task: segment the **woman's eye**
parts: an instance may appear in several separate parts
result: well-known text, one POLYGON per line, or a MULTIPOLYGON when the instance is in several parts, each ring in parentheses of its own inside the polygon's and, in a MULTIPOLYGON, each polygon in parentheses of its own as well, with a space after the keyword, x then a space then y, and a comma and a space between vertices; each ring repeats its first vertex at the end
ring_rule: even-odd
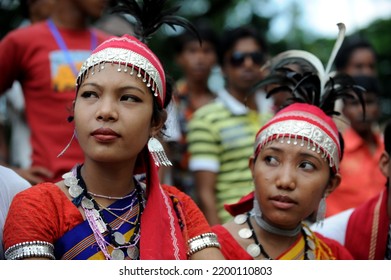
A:
POLYGON ((309 162, 302 162, 299 167, 307 170, 313 170, 315 169, 315 165, 309 162))
POLYGON ((276 158, 272 156, 266 156, 264 160, 265 160, 265 161, 268 165, 277 166, 278 164, 278 162, 276 158))
POLYGON ((81 96, 82 97, 84 98, 97 97, 97 94, 94 92, 90 91, 86 91, 82 93, 81 96))
POLYGON ((135 102, 139 102, 142 100, 138 97, 133 95, 123 95, 120 100, 123 101, 135 102))

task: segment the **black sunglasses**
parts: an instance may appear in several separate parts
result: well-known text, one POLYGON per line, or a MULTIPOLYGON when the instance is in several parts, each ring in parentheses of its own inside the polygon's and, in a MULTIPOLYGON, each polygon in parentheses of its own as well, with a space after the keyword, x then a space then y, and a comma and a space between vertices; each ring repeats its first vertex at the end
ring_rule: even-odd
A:
POLYGON ((262 53, 260 52, 235 52, 231 55, 230 60, 230 62, 232 66, 237 67, 241 66, 244 62, 247 57, 250 57, 252 60, 254 64, 260 65, 263 63, 264 57, 262 53))

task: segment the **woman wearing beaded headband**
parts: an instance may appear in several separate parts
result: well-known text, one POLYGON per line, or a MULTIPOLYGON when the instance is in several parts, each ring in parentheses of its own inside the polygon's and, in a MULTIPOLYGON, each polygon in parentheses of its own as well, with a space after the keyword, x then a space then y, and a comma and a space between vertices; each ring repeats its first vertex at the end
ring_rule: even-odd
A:
MULTIPOLYGON (((322 73, 328 73, 323 71, 299 74, 287 68, 283 68, 267 77, 259 86, 275 84, 269 95, 278 93, 284 90, 291 94, 284 108, 277 112, 275 116, 258 131, 255 141, 254 153, 249 162, 256 190, 233 205, 226 205, 226 210, 234 216, 233 220, 223 225, 214 226, 213 230, 218 236, 222 251, 226 259, 279 259, 284 260, 295 259, 299 260, 314 259, 352 259, 350 253, 337 242, 312 232, 304 221, 319 207, 318 214, 321 219, 324 198, 334 190, 340 182, 339 163, 343 154, 343 141, 331 116, 334 112, 334 102, 337 97, 347 96, 361 99, 361 89, 356 87, 348 77, 333 77, 327 84, 322 73)), ((308 59, 309 55, 301 53, 300 57, 308 59)))
POLYGON ((63 176, 64 180, 56 184, 46 183, 37 185, 17 196, 11 206, 4 232, 5 254, 7 259, 43 258, 48 259, 222 259, 216 236, 211 230, 200 210, 190 198, 173 187, 160 185, 156 166, 170 164, 157 138, 166 118, 165 108, 171 99, 171 89, 166 81, 164 70, 158 58, 141 40, 146 38, 163 23, 176 24, 188 27, 186 20, 171 15, 174 10, 163 10, 164 1, 145 1, 142 8, 134 1, 122 1, 119 11, 130 11, 143 26, 141 39, 126 35, 120 38, 112 38, 99 45, 83 65, 77 79, 77 91, 74 108, 75 134, 85 154, 85 161, 63 176))

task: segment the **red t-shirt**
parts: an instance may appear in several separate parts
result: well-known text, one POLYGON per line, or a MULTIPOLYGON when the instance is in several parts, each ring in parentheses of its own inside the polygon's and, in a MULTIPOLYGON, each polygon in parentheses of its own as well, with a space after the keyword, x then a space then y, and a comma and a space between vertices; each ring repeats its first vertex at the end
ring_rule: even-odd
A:
MULTIPOLYGON (((48 181, 58 181, 63 173, 68 172, 76 163, 83 162, 83 153, 75 140, 64 155, 57 159, 57 155, 66 147, 74 132, 74 124, 67 123, 67 117, 71 114, 72 102, 75 98, 75 84, 76 78, 63 51, 59 47, 49 28, 48 23, 44 21, 30 26, 12 31, 0 42, 0 58, 1 64, 0 87, 0 94, 13 85, 14 80, 19 80, 22 86, 25 98, 27 122, 31 130, 32 166, 43 166, 52 171, 56 176, 48 181)), ((65 43, 76 69, 80 69, 81 65, 90 55, 92 46, 91 39, 91 33, 89 29, 81 30, 70 30, 59 28, 59 32, 65 43)), ((98 44, 109 36, 94 30, 98 44)))
POLYGON ((384 150, 384 144, 381 135, 375 134, 378 145, 376 151, 372 154, 368 147, 362 139, 353 129, 349 128, 343 134, 345 145, 344 155, 340 165, 341 183, 326 200, 327 207, 326 214, 327 217, 333 215, 350 208, 354 208, 364 203, 369 199, 377 195, 383 190, 386 183, 386 178, 381 172, 378 165, 379 160, 381 155, 384 150))

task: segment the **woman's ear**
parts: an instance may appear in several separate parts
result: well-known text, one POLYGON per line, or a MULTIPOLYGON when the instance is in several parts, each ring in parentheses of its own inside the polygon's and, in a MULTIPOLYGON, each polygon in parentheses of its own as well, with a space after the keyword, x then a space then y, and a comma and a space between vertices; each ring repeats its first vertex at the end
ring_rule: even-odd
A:
POLYGON ((391 168, 390 155, 385 151, 384 150, 380 158, 379 162, 379 166, 380 170, 385 177, 388 178, 389 178, 391 174, 390 166, 391 168))
POLYGON ((340 185, 341 181, 341 177, 340 173, 337 173, 329 179, 328 186, 326 187, 325 194, 324 196, 327 197, 340 185))
POLYGON ((154 118, 152 119, 151 128, 151 135, 159 135, 159 134, 165 123, 167 119, 167 112, 164 108, 160 113, 159 111, 159 116, 158 118, 154 118))
POLYGON ((250 156, 249 161, 249 166, 253 179, 254 177, 255 174, 254 173, 255 157, 254 156, 250 156))
POLYGON ((72 105, 71 112, 67 119, 68 122, 72 122, 74 119, 74 114, 75 104, 75 100, 73 100, 72 105))

